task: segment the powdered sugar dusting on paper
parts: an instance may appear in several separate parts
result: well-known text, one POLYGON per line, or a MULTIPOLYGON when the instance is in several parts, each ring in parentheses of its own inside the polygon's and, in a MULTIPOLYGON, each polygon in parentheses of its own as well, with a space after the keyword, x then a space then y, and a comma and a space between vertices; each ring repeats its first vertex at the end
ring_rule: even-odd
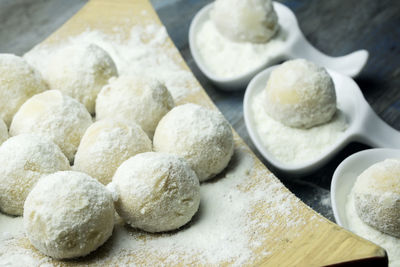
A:
POLYGON ((186 96, 200 90, 200 88, 191 72, 182 67, 182 60, 176 61, 176 50, 167 48, 166 44, 168 37, 165 27, 155 24, 150 24, 144 27, 142 26, 136 26, 132 28, 127 38, 121 34, 110 36, 98 31, 86 31, 79 35, 70 38, 61 45, 39 45, 23 56, 26 60, 42 72, 46 72, 48 67, 55 67, 48 64, 51 57, 57 54, 58 49, 71 45, 85 45, 96 44, 108 52, 116 64, 120 76, 136 74, 136 75, 154 78, 165 84, 172 95, 177 102, 186 96))
MULTIPOLYGON (((284 239, 280 236, 275 235, 276 230, 293 233, 293 229, 307 223, 294 209, 295 203, 299 201, 279 183, 273 175, 266 172, 260 173, 254 166, 254 160, 246 148, 236 148, 234 155, 228 167, 224 172, 214 179, 201 185, 201 200, 200 209, 190 223, 181 229, 171 233, 157 234, 150 234, 135 230, 117 222, 112 238, 105 244, 106 257, 100 257, 94 261, 90 259, 79 262, 83 264, 90 263, 103 264, 110 263, 146 265, 150 266, 162 263, 166 265, 171 265, 180 263, 185 265, 192 264, 217 265, 225 262, 238 266, 253 262, 272 253, 275 245, 284 239), (261 246, 266 247, 261 251, 254 251, 261 246), (268 209, 268 212, 260 212, 259 209, 268 209)), ((26 238, 19 238, 7 240, 8 245, 0 248, 0 255, 13 255, 18 252, 35 261, 39 259, 43 262, 46 258, 19 244, 26 238)), ((60 263, 47 258, 48 263, 60 263)))
MULTIPOLYGON (((22 222, 19 218, 0 225, 1 229, 12 229, 9 234, 0 237, 0 265, 44 266, 87 265, 153 266, 158 265, 188 265, 192 264, 217 265, 228 263, 238 266, 255 263, 274 253, 274 248, 284 246, 289 238, 296 238, 297 228, 309 223, 317 225, 321 219, 317 216, 306 220, 299 211, 296 198, 268 171, 257 162, 247 148, 239 146, 237 142, 234 155, 228 167, 214 179, 201 185, 201 202, 199 211, 189 224, 176 231, 162 234, 151 234, 139 231, 126 226, 119 220, 115 227, 112 237, 104 245, 87 257, 65 262, 55 260, 44 256, 32 247, 22 231, 22 222)), ((164 27, 151 24, 145 27, 134 27, 128 36, 115 34, 112 38, 98 31, 87 31, 68 40, 64 45, 94 43, 109 53, 115 62, 120 75, 128 75, 135 74, 154 77, 165 83, 177 103, 181 100, 200 89, 192 74, 182 67, 182 59, 177 59, 175 50, 166 48, 167 35, 164 27)), ((40 45, 25 55, 26 59, 41 71, 46 71, 47 60, 61 45, 40 45)))

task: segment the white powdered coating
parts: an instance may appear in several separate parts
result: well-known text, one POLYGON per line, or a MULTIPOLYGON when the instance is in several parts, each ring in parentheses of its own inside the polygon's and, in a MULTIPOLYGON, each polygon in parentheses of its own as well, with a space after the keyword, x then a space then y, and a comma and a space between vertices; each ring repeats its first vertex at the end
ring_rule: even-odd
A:
POLYGON ((332 119, 336 111, 336 96, 334 84, 330 76, 325 69, 303 59, 296 59, 287 61, 276 68, 272 71, 266 86, 265 104, 264 106, 265 110, 271 117, 287 126, 301 128, 308 128, 325 123, 332 119))
POLYGON ((384 233, 400 238, 400 159, 387 159, 372 165, 359 175, 354 185, 354 198, 358 216, 367 224, 384 233))
POLYGON ((258 43, 240 43, 231 41, 220 34, 211 20, 207 20, 201 27, 195 37, 195 43, 204 63, 209 70, 217 76, 221 78, 233 78, 245 74, 258 68, 264 65, 268 65, 273 64, 281 53, 285 42, 287 33, 280 29, 274 37, 266 43, 256 44, 258 43))
POLYGON ((355 204, 355 188, 353 188, 348 196, 348 200, 345 207, 346 211, 346 215, 349 229, 355 233, 377 244, 382 247, 387 251, 389 260, 389 267, 396 267, 400 266, 400 239, 383 233, 377 230, 363 222, 358 215, 358 211, 355 204))
POLYGON ((7 140, 9 136, 8 132, 8 128, 7 126, 1 118, 0 119, 0 145, 5 141, 7 140))
POLYGON ((200 187, 198 179, 196 175, 187 162, 183 159, 171 154, 151 152, 147 152, 132 157, 123 163, 117 170, 112 181, 119 196, 115 206, 118 213, 130 226, 150 232, 163 232, 177 229, 187 223, 197 211, 200 203, 200 187))
MULTIPOLYGON (((88 259, 89 264, 107 265, 134 265, 135 261, 139 265, 147 262, 168 265, 201 263, 218 265, 222 262, 230 262, 237 266, 257 261, 272 252, 277 242, 283 242, 283 238, 274 236, 273 231, 279 229, 293 233, 296 226, 304 224, 305 220, 300 217, 294 203, 299 201, 286 190, 280 191, 283 187, 275 178, 266 171, 254 175, 252 156, 246 152, 241 151, 236 154, 237 159, 231 161, 232 165, 215 183, 204 183, 200 192, 205 198, 201 205, 201 209, 195 221, 180 231, 161 235, 149 235, 139 231, 134 231, 118 225, 113 240, 109 245, 105 257, 101 254, 88 259), (258 217, 256 207, 270 210, 267 217, 258 217), (287 220, 279 221, 282 215, 287 220), (261 246, 264 252, 260 254, 261 246), (255 183, 254 188, 249 185, 255 183)), ((155 25, 144 27, 136 27, 131 31, 131 35, 116 39, 110 38, 99 32, 86 32, 73 38, 65 43, 96 43, 109 52, 122 74, 136 73, 140 76, 152 76, 155 72, 161 82, 165 83, 176 101, 178 101, 199 89, 198 85, 190 71, 182 68, 183 62, 171 59, 177 53, 165 46, 166 34, 165 28, 155 25), (149 39, 149 43, 142 41, 149 39)), ((0 242, 0 265, 4 262, 27 262, 25 266, 44 265, 59 265, 59 263, 31 249, 28 241, 16 237, 0 242)), ((38 65, 45 61, 48 55, 60 46, 41 46, 28 53, 26 58, 38 65)), ((81 264, 85 264, 86 260, 82 259, 81 264)))
POLYGON ((188 226, 176 232, 155 236, 145 236, 140 232, 131 232, 127 235, 127 229, 116 227, 115 238, 119 241, 116 250, 125 250, 139 259, 138 264, 145 259, 146 264, 153 266, 162 264, 169 265, 194 265, 217 266, 227 262, 234 266, 252 265, 252 262, 265 257, 273 247, 275 240, 269 235, 278 227, 289 229, 304 224, 301 218, 293 215, 293 206, 291 194, 287 191, 280 191, 283 186, 278 182, 274 182, 272 176, 264 175, 262 179, 257 181, 257 186, 248 192, 242 189, 250 185, 253 180, 251 172, 254 172, 253 159, 245 150, 237 149, 227 172, 217 182, 203 183, 200 190, 201 196, 201 204, 198 212, 188 226), (257 205, 268 205, 268 213, 271 217, 258 217, 253 214, 257 205), (262 253, 253 251, 257 247, 267 241, 267 252, 262 253), (287 216, 280 226, 275 216, 287 216), (147 257, 148 253, 154 257, 147 257))
POLYGON ((28 52, 24 57, 28 62, 43 72, 51 55, 66 46, 73 45, 77 45, 81 46, 95 44, 104 49, 111 57, 114 61, 117 67, 120 76, 132 76, 147 77, 151 79, 155 78, 165 85, 171 93, 176 102, 201 89, 200 88, 193 75, 189 70, 185 68, 183 60, 175 61, 176 53, 176 49, 169 49, 169 45, 168 36, 165 27, 155 24, 149 21, 145 27, 139 26, 135 26, 131 30, 127 37, 123 29, 114 28, 116 35, 112 36, 108 36, 98 31, 88 31, 64 41, 59 45, 41 45, 28 52))
POLYGON ((48 174, 62 170, 69 170, 70 167, 67 159, 56 144, 46 138, 30 134, 23 134, 9 138, 0 148, 0 180, 0 211, 13 215, 22 215, 24 202, 27 196, 39 179, 48 174))
POLYGON ((14 115, 22 104, 33 95, 41 92, 47 90, 47 86, 38 72, 29 65, 23 58, 10 54, 0 54, 0 119, 3 119, 5 123, 9 126, 14 115))
POLYGON ((114 208, 111 194, 107 191, 105 187, 96 180, 83 173, 71 171, 53 173, 41 179, 27 197, 24 208, 24 226, 27 236, 32 244, 40 251, 46 255, 59 259, 72 258, 86 255, 95 250, 107 240, 111 236, 114 224, 114 208))
POLYGON ((85 172, 105 185, 111 182, 113 176, 117 168, 126 160, 134 155, 152 150, 152 145, 150 140, 144 131, 136 123, 132 122, 129 125, 119 121, 105 119, 93 123, 86 131, 82 138, 75 156, 74 165, 74 170, 85 172))
POLYGON ((47 64, 41 71, 44 79, 48 84, 50 89, 58 90, 65 94, 70 96, 76 99, 83 104, 92 115, 95 111, 95 104, 96 98, 101 89, 108 81, 112 77, 118 75, 116 67, 111 57, 100 47, 94 44, 87 45, 72 45, 64 47, 51 54, 47 64))
POLYGON ((264 43, 271 39, 278 29, 278 18, 272 4, 272 0, 216 0, 210 13, 211 20, 222 35, 236 42, 243 42, 264 43))
MULTIPOLYGON (((291 193, 284 189, 282 184, 267 171, 258 172, 255 167, 253 158, 246 148, 236 148, 234 155, 225 173, 219 177, 217 182, 203 183, 200 190, 201 196, 201 204, 199 212, 194 217, 188 226, 174 232, 151 235, 125 227, 120 223, 115 224, 115 230, 107 247, 107 257, 100 257, 88 262, 83 260, 81 264, 138 266, 178 265, 220 265, 227 262, 234 266, 250 265, 263 259, 275 249, 280 244, 284 247, 284 233, 289 232, 291 239, 296 228, 306 223, 305 219, 298 213, 295 206, 298 201, 291 193), (259 214, 259 208, 268 209, 268 213, 259 214), (277 237, 275 233, 279 230, 281 234, 277 237), (260 246, 264 252, 260 253, 260 246)), ((31 249, 24 239, 17 235, 0 241, 0 263, 17 259, 31 263, 26 265, 33 266, 41 264, 51 266, 60 264, 31 249)), ((306 222, 317 225, 319 219, 313 219, 306 222)))
POLYGON ((155 80, 136 76, 122 76, 112 80, 109 85, 105 86, 98 95, 96 102, 96 119, 112 118, 116 118, 127 123, 134 122, 140 125, 151 139, 159 121, 168 111, 174 107, 174 102, 172 96, 164 85, 155 80))
POLYGON ((194 104, 185 104, 174 108, 165 116, 162 119, 158 125, 154 136, 153 145, 155 151, 165 152, 178 155, 186 159, 196 173, 200 181, 204 181, 213 177, 224 169, 227 165, 233 153, 234 147, 232 130, 229 124, 219 112, 194 104))
POLYGON ((49 137, 55 143, 59 146, 68 159, 72 162, 81 138, 86 130, 92 124, 92 118, 84 106, 76 100, 68 96, 64 95, 59 91, 55 90, 51 90, 35 95, 23 104, 14 117, 10 127, 10 135, 12 136, 24 133, 33 133, 49 137))
POLYGON ((257 95, 255 95, 252 101, 252 113, 256 126, 257 133, 266 149, 278 160, 290 164, 297 164, 309 161, 317 157, 334 144, 342 135, 347 128, 347 123, 344 114, 338 110, 330 122, 308 129, 294 128, 286 126, 270 117, 266 113, 264 109, 265 101, 264 90, 257 95))

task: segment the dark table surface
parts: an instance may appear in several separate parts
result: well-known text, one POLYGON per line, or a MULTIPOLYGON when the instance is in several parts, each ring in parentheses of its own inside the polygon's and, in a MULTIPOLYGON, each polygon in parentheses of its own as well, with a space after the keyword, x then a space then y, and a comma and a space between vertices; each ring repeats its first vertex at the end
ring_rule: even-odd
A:
MULTIPOLYGON (((309 41, 320 50, 329 55, 338 56, 360 49, 367 49, 370 53, 370 58, 365 68, 356 80, 367 100, 379 116, 395 129, 400 130, 400 27, 400 0, 337 0, 333 1, 307 0, 287 0, 282 2, 294 11, 298 19, 301 29, 309 41)), ((11 52, 21 55, 50 34, 77 11, 86 2, 82 0, 0 0, 0 52, 11 52)), ((208 81, 195 65, 188 46, 188 31, 190 22, 197 11, 211 0, 151 0, 172 39, 197 78, 221 111, 244 140, 268 167, 268 164, 257 151, 251 141, 244 124, 242 106, 244 91, 232 93, 220 91, 208 81)), ((353 153, 369 147, 353 142, 345 148, 332 160, 318 171, 300 179, 276 172, 276 176, 295 194, 307 204, 329 219, 334 220, 330 203, 330 185, 333 172, 340 162, 353 153)))
MULTIPOLYGON (((367 100, 378 115, 391 126, 400 130, 400 17, 400 1, 346 0, 326 1, 314 0, 308 1, 292 0, 281 2, 289 7, 297 16, 301 29, 308 40, 316 47, 328 55, 337 56, 343 55, 358 49, 367 49, 370 54, 369 61, 360 75, 355 79, 367 100)), ((242 106, 244 91, 232 93, 218 90, 199 70, 193 60, 188 45, 188 32, 190 21, 198 10, 206 4, 213 1, 207 0, 190 1, 186 0, 178 0, 165 3, 162 7, 155 4, 158 13, 172 39, 197 78, 210 96, 235 129, 244 140, 268 167, 268 164, 257 151, 250 139, 244 124, 242 106)), ((345 148, 332 160, 319 170, 305 177, 298 179, 275 171, 276 176, 295 194, 307 204, 329 219, 334 220, 330 202, 330 185, 333 173, 340 162, 353 153, 370 147, 357 143, 352 143, 345 148)))

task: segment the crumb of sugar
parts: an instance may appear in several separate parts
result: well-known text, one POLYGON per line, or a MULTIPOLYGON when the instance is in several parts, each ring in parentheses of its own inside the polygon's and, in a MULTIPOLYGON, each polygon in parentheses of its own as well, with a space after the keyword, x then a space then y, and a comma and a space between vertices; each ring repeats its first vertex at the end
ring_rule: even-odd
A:
POLYGON ((330 195, 328 192, 326 195, 321 198, 320 202, 323 206, 331 208, 332 207, 330 195))
POLYGON ((170 49, 166 45, 168 41, 168 35, 165 27, 155 24, 150 24, 144 27, 140 26, 134 26, 126 39, 120 35, 108 36, 100 31, 86 31, 79 35, 71 37, 61 45, 39 45, 24 55, 24 58, 41 72, 46 71, 47 66, 51 57, 57 54, 58 49, 70 45, 85 45, 96 44, 107 52, 115 62, 120 76, 136 74, 135 75, 154 78, 165 84, 176 102, 189 95, 201 89, 200 88, 191 72, 183 67, 183 62, 174 60, 175 53, 175 49, 170 49))
POLYGON ((347 202, 345 207, 346 217, 348 224, 348 228, 355 233, 381 246, 387 251, 389 260, 389 266, 391 267, 400 266, 400 239, 383 233, 379 231, 364 223, 359 217, 356 210, 354 196, 355 198, 354 186, 347 198, 347 202))
POLYGON ((347 128, 346 118, 342 112, 338 110, 330 122, 308 129, 294 128, 286 126, 267 115, 264 109, 264 90, 254 97, 252 104, 252 110, 257 132, 263 144, 274 157, 279 161, 291 164, 296 164, 309 161, 319 156, 337 141, 347 128))

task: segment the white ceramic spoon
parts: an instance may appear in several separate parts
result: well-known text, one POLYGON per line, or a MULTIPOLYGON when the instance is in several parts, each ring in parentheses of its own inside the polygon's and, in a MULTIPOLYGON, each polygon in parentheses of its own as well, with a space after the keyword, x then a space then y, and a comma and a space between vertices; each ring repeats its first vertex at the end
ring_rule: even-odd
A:
POLYGON ((278 169, 287 173, 300 176, 308 173, 320 167, 336 154, 339 150, 352 141, 357 141, 373 147, 380 147, 400 149, 400 132, 395 130, 378 117, 367 102, 357 84, 350 77, 331 70, 327 69, 333 80, 335 85, 337 98, 337 105, 339 110, 344 113, 348 124, 348 127, 338 140, 318 157, 305 163, 297 164, 290 164, 277 160, 264 146, 257 132, 256 125, 253 116, 252 107, 254 98, 264 89, 269 78, 271 71, 277 66, 273 66, 263 71, 254 77, 249 84, 246 90, 244 100, 244 113, 245 125, 254 144, 265 159, 278 169))
POLYGON ((354 154, 345 159, 337 168, 334 173, 331 185, 331 200, 334 217, 337 223, 341 226, 350 230, 347 216, 346 215, 346 204, 348 200, 348 197, 357 178, 364 170, 371 166, 371 165, 389 158, 400 158, 400 150, 396 149, 369 149, 354 154))
POLYGON ((359 74, 367 62, 368 54, 367 50, 359 50, 345 56, 337 57, 331 57, 320 52, 307 41, 300 29, 296 18, 293 12, 283 4, 275 2, 273 4, 279 19, 279 24, 282 30, 287 33, 287 38, 281 50, 281 54, 277 54, 275 58, 266 62, 242 75, 232 78, 223 78, 219 77, 210 71, 205 64, 200 54, 199 49, 196 44, 196 35, 205 21, 209 20, 209 13, 212 8, 213 3, 207 5, 198 12, 191 23, 189 31, 189 46, 195 62, 204 75, 222 89, 229 90, 239 90, 245 88, 251 79, 256 74, 263 69, 286 59, 300 58, 304 58, 325 67, 353 77, 359 74))

